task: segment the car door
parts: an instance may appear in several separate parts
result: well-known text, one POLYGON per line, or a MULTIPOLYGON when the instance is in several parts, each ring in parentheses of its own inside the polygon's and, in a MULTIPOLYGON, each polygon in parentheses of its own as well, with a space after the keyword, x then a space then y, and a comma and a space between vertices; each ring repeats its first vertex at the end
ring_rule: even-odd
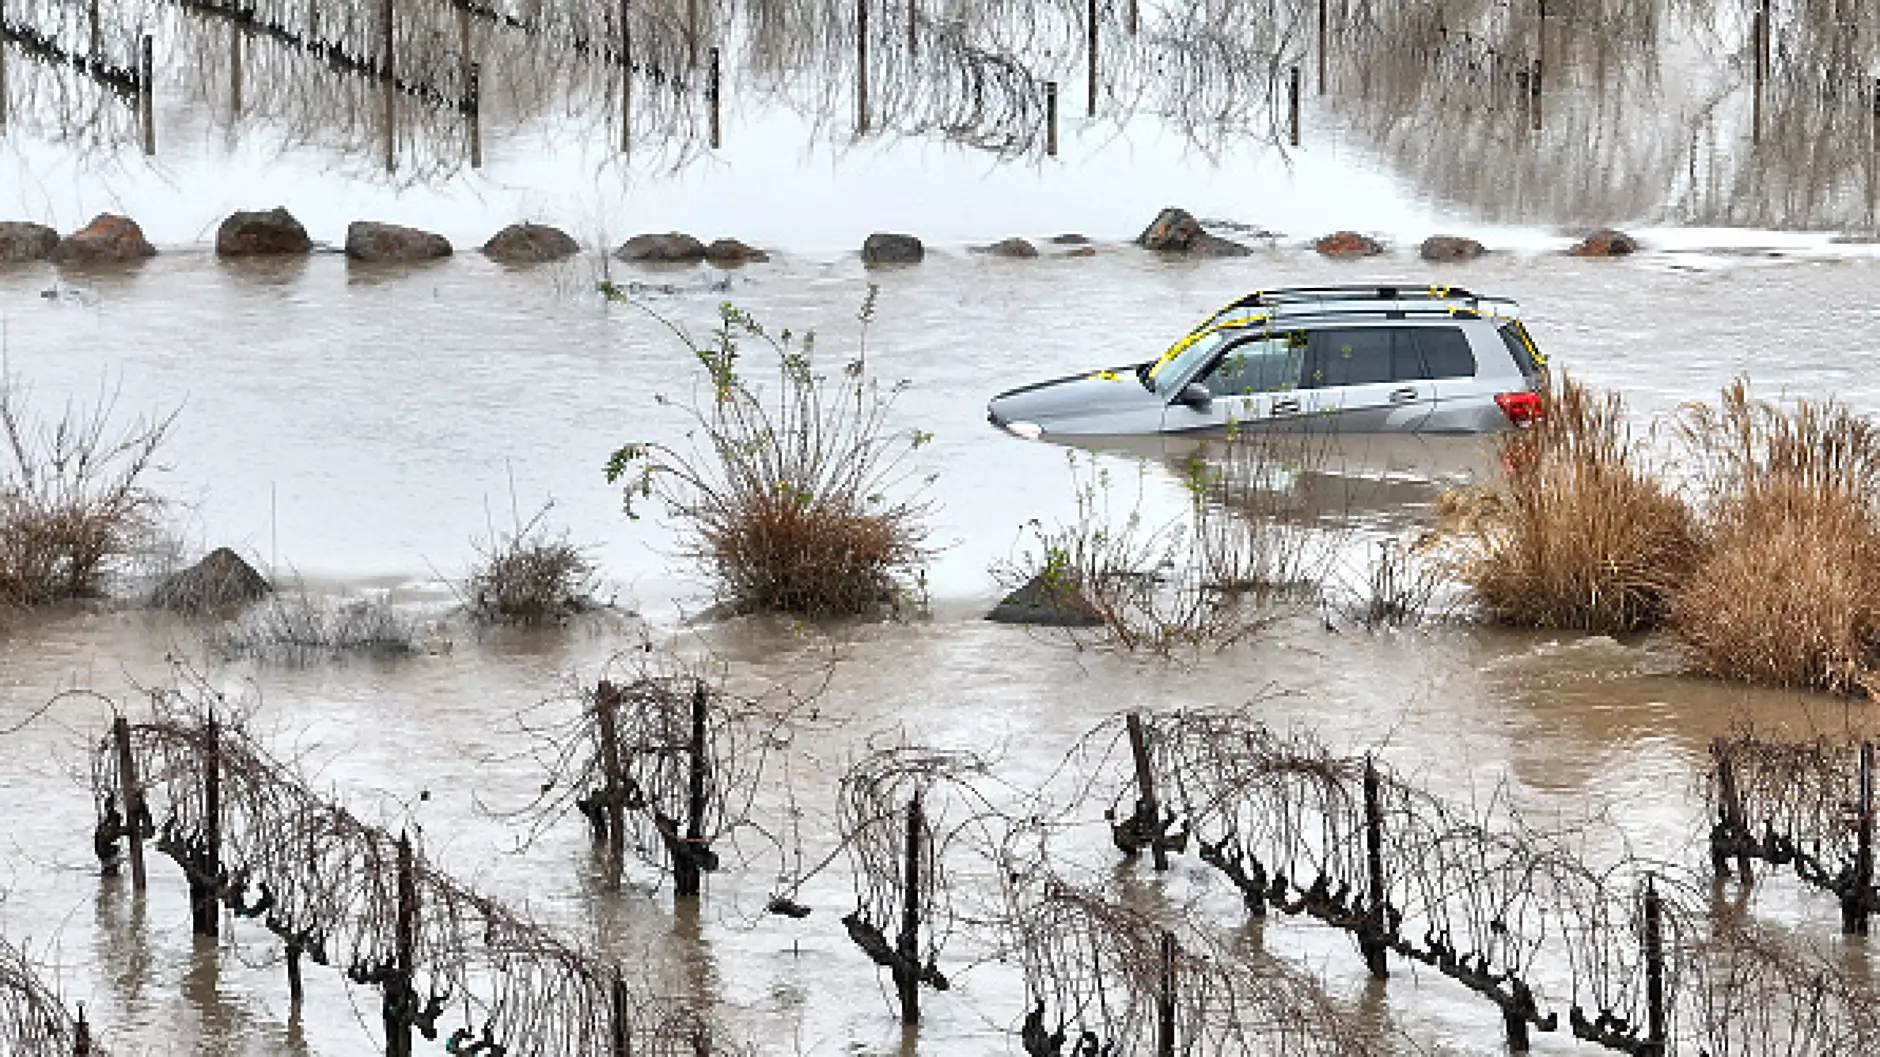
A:
POLYGON ((1410 327, 1386 325, 1329 326, 1310 331, 1305 366, 1300 383, 1300 415, 1314 427, 1352 433, 1409 432, 1420 430, 1435 408, 1436 395, 1410 327))
POLYGON ((1309 347, 1306 331, 1261 333, 1231 343, 1197 371, 1192 383, 1206 387, 1210 400, 1200 404, 1173 402, 1164 411, 1164 432, 1219 434, 1235 429, 1259 428, 1278 418, 1295 416, 1300 407, 1297 390, 1309 347))

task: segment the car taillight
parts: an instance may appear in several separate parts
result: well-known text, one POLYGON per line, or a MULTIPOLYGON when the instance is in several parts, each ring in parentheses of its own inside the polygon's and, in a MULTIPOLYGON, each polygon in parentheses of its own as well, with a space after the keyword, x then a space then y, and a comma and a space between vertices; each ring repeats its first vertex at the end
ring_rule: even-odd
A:
POLYGON ((1539 419, 1543 414, 1541 397, 1538 393, 1531 391, 1519 391, 1507 393, 1496 394, 1495 401, 1513 426, 1524 427, 1539 419))

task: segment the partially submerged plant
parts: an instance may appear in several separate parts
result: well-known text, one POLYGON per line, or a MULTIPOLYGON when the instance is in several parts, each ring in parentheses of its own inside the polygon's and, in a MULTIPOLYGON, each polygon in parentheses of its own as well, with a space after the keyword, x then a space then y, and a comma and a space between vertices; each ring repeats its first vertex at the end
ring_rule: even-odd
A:
POLYGON ((487 540, 476 542, 477 560, 458 590, 471 617, 483 622, 532 626, 558 622, 593 607, 598 586, 597 565, 585 549, 571 540, 566 532, 554 533, 546 525, 546 517, 554 504, 546 503, 526 522, 518 519, 510 533, 492 532, 487 540))
MULTIPOLYGON (((708 396, 678 405, 692 422, 685 444, 629 443, 614 452, 605 469, 608 482, 622 485, 626 512, 636 518, 647 499, 661 501, 684 533, 686 553, 698 561, 725 601, 740 609, 831 616, 872 614, 896 608, 919 586, 930 552, 926 545, 929 505, 923 494, 932 477, 916 480, 909 462, 932 435, 890 427, 890 412, 905 383, 884 386, 868 373, 865 334, 873 314, 875 291, 872 286, 860 314, 864 335, 856 357, 836 377, 821 373, 813 356, 813 335, 773 334, 730 303, 721 306, 719 322, 702 344, 665 319, 660 320, 691 350, 709 385, 708 396), (775 360, 776 384, 769 387, 744 375, 741 362, 750 343, 775 360)), ((609 297, 626 300, 615 288, 603 286, 609 297)))
POLYGON ((239 619, 208 634, 208 646, 225 657, 250 657, 296 663, 351 654, 385 657, 402 656, 414 652, 415 627, 412 620, 395 609, 388 598, 353 598, 332 602, 315 599, 303 589, 290 595, 275 595, 244 613, 239 619))
POLYGON ((116 564, 137 554, 152 535, 165 501, 146 484, 158 452, 173 427, 177 413, 118 421, 115 395, 102 393, 89 407, 68 402, 57 420, 37 418, 27 406, 28 389, 0 364, 0 605, 32 606, 68 599, 103 595, 116 564))

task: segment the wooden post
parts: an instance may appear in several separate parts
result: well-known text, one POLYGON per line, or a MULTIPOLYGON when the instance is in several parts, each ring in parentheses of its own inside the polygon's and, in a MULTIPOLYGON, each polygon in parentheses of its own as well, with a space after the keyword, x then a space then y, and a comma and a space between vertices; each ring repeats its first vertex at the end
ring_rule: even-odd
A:
POLYGON ((413 1047, 409 1004, 416 1001, 412 984, 415 968, 415 946, 420 908, 416 888, 412 850, 407 836, 402 831, 397 841, 396 864, 397 908, 394 938, 395 979, 382 985, 387 991, 384 997, 387 1057, 412 1057, 413 1047), (389 992, 393 987, 398 990, 395 1002, 389 992))
POLYGON ((1637 1052, 1647 1057, 1664 1057, 1666 1042, 1666 1016, 1664 992, 1662 937, 1662 906, 1653 880, 1648 874, 1644 899, 1644 947, 1647 999, 1647 1036, 1644 1047, 1637 1052))
POLYGON ((88 7, 89 39, 87 56, 89 60, 94 66, 100 62, 102 49, 98 0, 89 0, 88 7))
POLYGON ((1382 853, 1382 829, 1381 780, 1372 757, 1367 754, 1363 782, 1368 886, 1366 902, 1366 921, 1359 937, 1360 948, 1372 976, 1381 980, 1389 975, 1383 933, 1388 924, 1387 909, 1387 896, 1382 853))
POLYGON ((1126 715, 1126 726, 1131 747, 1138 790, 1137 818, 1148 820, 1150 832, 1146 834, 1152 853, 1155 868, 1159 873, 1168 869, 1167 853, 1161 839, 1160 824, 1160 809, 1156 794, 1153 770, 1145 732, 1138 713, 1131 712, 1126 715))
POLYGON ((685 839, 688 855, 683 861, 675 860, 675 895, 696 897, 701 893, 703 871, 698 861, 703 846, 705 815, 707 810, 706 781, 708 764, 706 739, 709 691, 702 679, 695 684, 692 701, 690 742, 688 748, 688 791, 685 839))
POLYGON ((138 778, 127 717, 121 715, 114 718, 113 734, 116 745, 119 776, 119 800, 122 805, 128 831, 128 843, 133 890, 137 892, 146 891, 147 875, 143 851, 143 836, 141 820, 147 811, 143 803, 143 794, 138 778))
POLYGON ((609 681, 603 680, 598 684, 595 696, 596 719, 607 798, 604 825, 611 869, 615 872, 616 880, 624 857, 625 808, 623 803, 625 779, 619 747, 617 710, 621 700, 620 691, 609 681))
POLYGON ((1127 0, 1126 12, 1127 32, 1133 37, 1139 34, 1139 0, 1127 0))
POLYGON ((72 1054, 76 1057, 89 1057, 92 1053, 92 1043, 89 1024, 85 1014, 83 1003, 79 1003, 77 1007, 77 1016, 74 1028, 74 1036, 72 1054))
POLYGON ((1765 42, 1767 35, 1767 14, 1764 6, 1760 3, 1752 18, 1752 56, 1753 78, 1752 109, 1752 143, 1760 143, 1764 94, 1766 51, 1765 42))
POLYGON ((857 34, 857 135, 866 135, 870 129, 868 87, 868 0, 856 0, 857 34))
POLYGON ((483 159, 480 131, 480 64, 471 62, 466 73, 466 103, 471 165, 473 169, 480 169, 483 159))
POLYGON ((1301 143, 1300 96, 1301 92, 1301 76, 1299 66, 1293 65, 1289 73, 1288 99, 1290 138, 1290 145, 1297 148, 1301 143))
POLYGON ((140 41, 140 73, 139 82, 142 88, 140 103, 141 120, 143 127, 143 151, 148 156, 154 156, 156 148, 156 140, 154 128, 154 116, 153 45, 151 36, 145 34, 140 41))
POLYGON ((1849 935, 1867 935, 1869 930, 1868 920, 1873 886, 1873 747, 1871 742, 1863 741, 1860 747, 1858 789, 1858 807, 1856 860, 1850 889, 1842 894, 1843 932, 1849 935))
POLYGON ((192 932, 196 935, 211 937, 218 935, 220 912, 216 881, 220 873, 220 767, 219 727, 213 712, 209 712, 203 732, 202 761, 204 803, 200 853, 192 856, 194 870, 189 880, 189 890, 192 919, 192 932))
POLYGON ((1046 119, 1046 155, 1055 158, 1058 153, 1058 85, 1054 80, 1045 83, 1046 119))
POLYGON ((687 0, 688 6, 687 41, 688 67, 694 69, 698 67, 698 51, 700 39, 700 17, 699 0, 687 0))
POLYGON ((630 1012, 627 989, 620 968, 616 965, 613 970, 610 989, 611 1021, 611 1048, 610 1057, 630 1057, 631 1035, 629 1020, 630 1012))
POLYGON ((710 109, 710 147, 715 150, 721 148, 721 78, 720 49, 715 46, 709 49, 708 83, 707 90, 710 109))
POLYGON ((919 0, 908 0, 907 17, 907 56, 910 61, 915 57, 917 50, 917 32, 919 17, 919 0))
POLYGON ((901 1018, 904 1025, 918 1024, 919 1018, 918 969, 919 963, 920 883, 921 831, 925 823, 918 791, 909 801, 906 823, 903 904, 902 920, 896 943, 897 964, 893 973, 901 1005, 901 1018))
POLYGON ((1542 85, 1543 67, 1540 60, 1536 59, 1530 68, 1528 80, 1530 126, 1532 130, 1538 131, 1543 127, 1542 116, 1542 85))
POLYGON ((1328 13, 1328 0, 1318 0, 1317 14, 1318 18, 1318 55, 1318 94, 1323 97, 1327 92, 1328 13))
POLYGON ((389 81, 394 79, 394 0, 382 0, 381 9, 381 27, 380 72, 381 77, 389 81))
POLYGON ((631 0, 620 0, 620 18, 619 35, 621 90, 620 133, 620 149, 623 153, 628 151, 630 146, 630 122, 632 106, 632 36, 630 24, 631 0))
MULTIPOLYGON (((1719 822, 1724 833, 1739 841, 1748 835, 1748 828, 1744 819, 1741 797, 1735 781, 1733 758, 1730 753, 1728 739, 1718 738, 1713 743, 1713 753, 1717 758, 1718 778, 1719 822)), ((1749 885, 1753 880, 1748 849, 1739 849, 1736 855, 1737 877, 1742 884, 1749 885)), ((1713 848, 1712 857, 1714 874, 1720 878, 1729 876, 1728 857, 1722 850, 1713 848)), ((1693 153, 1692 187, 1695 187, 1695 162, 1693 153)))
POLYGON ((1098 54, 1099 34, 1099 0, 1088 0, 1087 11, 1087 117, 1096 117, 1099 86, 1099 58, 1098 54))
POLYGON ((1175 1026, 1176 1022, 1176 939, 1172 931, 1164 930, 1160 940, 1160 975, 1157 1003, 1156 1057, 1173 1057, 1176 1052, 1175 1026))

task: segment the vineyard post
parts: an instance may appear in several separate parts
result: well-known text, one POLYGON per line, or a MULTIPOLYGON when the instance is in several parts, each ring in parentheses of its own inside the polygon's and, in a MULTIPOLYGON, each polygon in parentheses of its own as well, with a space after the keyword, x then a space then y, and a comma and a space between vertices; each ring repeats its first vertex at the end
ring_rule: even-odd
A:
POLYGON ((700 11, 699 0, 688 0, 687 45, 688 69, 696 69, 698 65, 698 51, 700 39, 700 11))
POLYGON ((857 135, 866 135, 870 129, 868 87, 868 0, 856 0, 857 31, 857 135))
MULTIPOLYGON (((1743 805, 1734 775, 1734 761, 1727 739, 1719 738, 1712 744, 1718 763, 1718 791, 1721 828, 1725 833, 1739 842, 1749 833, 1743 816, 1743 805)), ((1738 880, 1746 886, 1754 880, 1747 848, 1739 847, 1736 855, 1738 880)), ((1728 876, 1727 853, 1720 848, 1713 848, 1712 857, 1714 873, 1720 878, 1728 876)))
POLYGON ((156 150, 154 123, 153 43, 151 35, 143 35, 140 44, 140 71, 139 84, 141 88, 140 115, 143 127, 143 150, 146 155, 154 155, 156 150))
POLYGON ((1138 34, 1140 21, 1139 12, 1139 0, 1127 0, 1127 31, 1132 38, 1138 34))
POLYGON ((896 943, 897 959, 893 973, 901 1005, 902 1024, 913 1025, 919 1022, 919 957, 921 832, 924 824, 920 796, 917 791, 910 799, 907 809, 902 920, 896 943))
POLYGON ((1381 781, 1372 756, 1366 755, 1363 783, 1368 884, 1365 919, 1359 935, 1360 948, 1372 976, 1381 979, 1387 977, 1386 948, 1383 936, 1388 923, 1385 881, 1382 852, 1382 832, 1381 781))
POLYGON ((1528 80, 1530 128, 1538 132, 1542 127, 1542 86, 1543 66, 1541 60, 1535 59, 1530 69, 1528 80))
POLYGON ((396 873, 397 895, 397 912, 394 937, 395 979, 384 983, 384 1011, 387 1057, 411 1057, 413 1051, 411 1006, 415 1001, 415 992, 412 986, 419 907, 411 846, 406 834, 401 832, 397 842, 396 873))
POLYGON ((908 0, 907 17, 907 51, 910 62, 915 57, 917 50, 917 32, 919 16, 919 0, 908 0))
POLYGON ((710 109, 710 147, 718 150, 721 146, 721 73, 720 49, 715 46, 709 49, 708 83, 707 90, 710 109))
POLYGON ((381 7, 381 27, 380 74, 383 79, 391 82, 394 78, 394 0, 383 0, 381 7))
POLYGON ((1301 146, 1301 71, 1298 65, 1290 67, 1288 90, 1288 103, 1290 138, 1290 145, 1294 147, 1301 146))
POLYGON ((698 896, 701 892, 703 847, 705 818, 708 805, 706 790, 707 765, 706 754, 707 715, 709 703, 709 690, 701 679, 695 685, 691 703, 691 732, 688 750, 688 796, 684 852, 674 855, 675 887, 677 897, 698 896))
POLYGON ((1759 4, 1752 16, 1751 37, 1753 76, 1752 105, 1752 143, 1760 143, 1761 135, 1765 72, 1765 54, 1764 41, 1766 37, 1767 15, 1763 6, 1759 4))
POLYGON ((1843 933, 1851 935, 1868 935, 1868 917, 1871 909, 1873 886, 1873 744, 1864 740, 1860 747, 1858 789, 1857 849, 1851 888, 1842 893, 1843 933))
POLYGON ((1176 938, 1172 931, 1164 930, 1160 936, 1159 985, 1157 997, 1157 1016, 1156 1049, 1157 1057, 1172 1057, 1176 1052, 1175 1028, 1176 998, 1176 938))
POLYGON ((1323 97, 1327 91, 1327 61, 1328 39, 1328 8, 1329 0, 1318 0, 1317 15, 1317 54, 1318 94, 1323 97))
POLYGON ((85 1014, 83 1003, 79 1003, 77 1007, 77 1016, 74 1028, 74 1036, 72 1054, 76 1057, 88 1057, 92 1052, 92 1043, 89 1024, 85 1014))
POLYGON ((1159 872, 1168 870, 1168 858, 1160 833, 1160 810, 1156 794, 1153 771, 1145 733, 1139 714, 1133 712, 1126 714, 1126 725, 1131 746, 1138 791, 1138 807, 1135 817, 1148 820, 1150 828, 1146 836, 1151 849, 1155 868, 1159 872))
POLYGON ((470 62, 467 72, 466 103, 470 150, 470 162, 473 169, 480 169, 483 161, 480 131, 480 63, 470 62))
POLYGON ((94 66, 100 62, 102 49, 98 0, 89 0, 88 7, 89 36, 88 57, 90 61, 94 66))
POLYGON ((1666 1042, 1666 1016, 1664 992, 1664 969, 1662 943, 1662 905, 1653 880, 1648 874, 1644 899, 1644 948, 1647 997, 1647 1037, 1644 1048, 1636 1051, 1645 1057, 1664 1057, 1666 1042))
POLYGON ((1045 83, 1046 119, 1046 154, 1050 157, 1056 157, 1058 153, 1058 85, 1054 80, 1045 83))
POLYGON ((230 77, 230 95, 231 119, 238 119, 242 108, 243 84, 243 68, 242 47, 243 25, 238 21, 230 21, 230 52, 231 56, 230 77))
POLYGON ((1087 11, 1087 116, 1095 118, 1097 111, 1099 84, 1099 58, 1098 54, 1099 34, 1099 0, 1089 0, 1087 11))
POLYGON ((623 861, 625 817, 624 796, 625 777, 623 772, 619 745, 617 715, 622 696, 610 681, 601 680, 595 692, 595 711, 605 784, 605 815, 597 809, 593 817, 593 827, 597 837, 604 836, 608 845, 611 867, 617 871, 623 861))
POLYGON ((620 70, 621 82, 620 149, 623 153, 630 148, 630 122, 632 95, 632 37, 630 25, 630 14, 631 0, 620 0, 619 25, 620 70))
POLYGON ((220 873, 220 784, 221 756, 219 742, 220 728, 212 710, 205 724, 202 762, 204 789, 204 812, 201 855, 187 855, 192 862, 189 884, 193 934, 213 937, 218 934, 220 910, 216 889, 216 879, 220 873))
POLYGON ((143 805, 143 795, 138 778, 135 758, 132 751, 130 728, 126 717, 119 715, 114 719, 113 732, 117 754, 119 778, 119 797, 127 824, 129 852, 133 890, 142 893, 147 887, 147 876, 143 851, 143 834, 140 822, 146 811, 143 805))
POLYGON ((613 969, 610 988, 611 1024, 611 1057, 630 1057, 629 1003, 627 989, 620 969, 617 964, 613 969))

